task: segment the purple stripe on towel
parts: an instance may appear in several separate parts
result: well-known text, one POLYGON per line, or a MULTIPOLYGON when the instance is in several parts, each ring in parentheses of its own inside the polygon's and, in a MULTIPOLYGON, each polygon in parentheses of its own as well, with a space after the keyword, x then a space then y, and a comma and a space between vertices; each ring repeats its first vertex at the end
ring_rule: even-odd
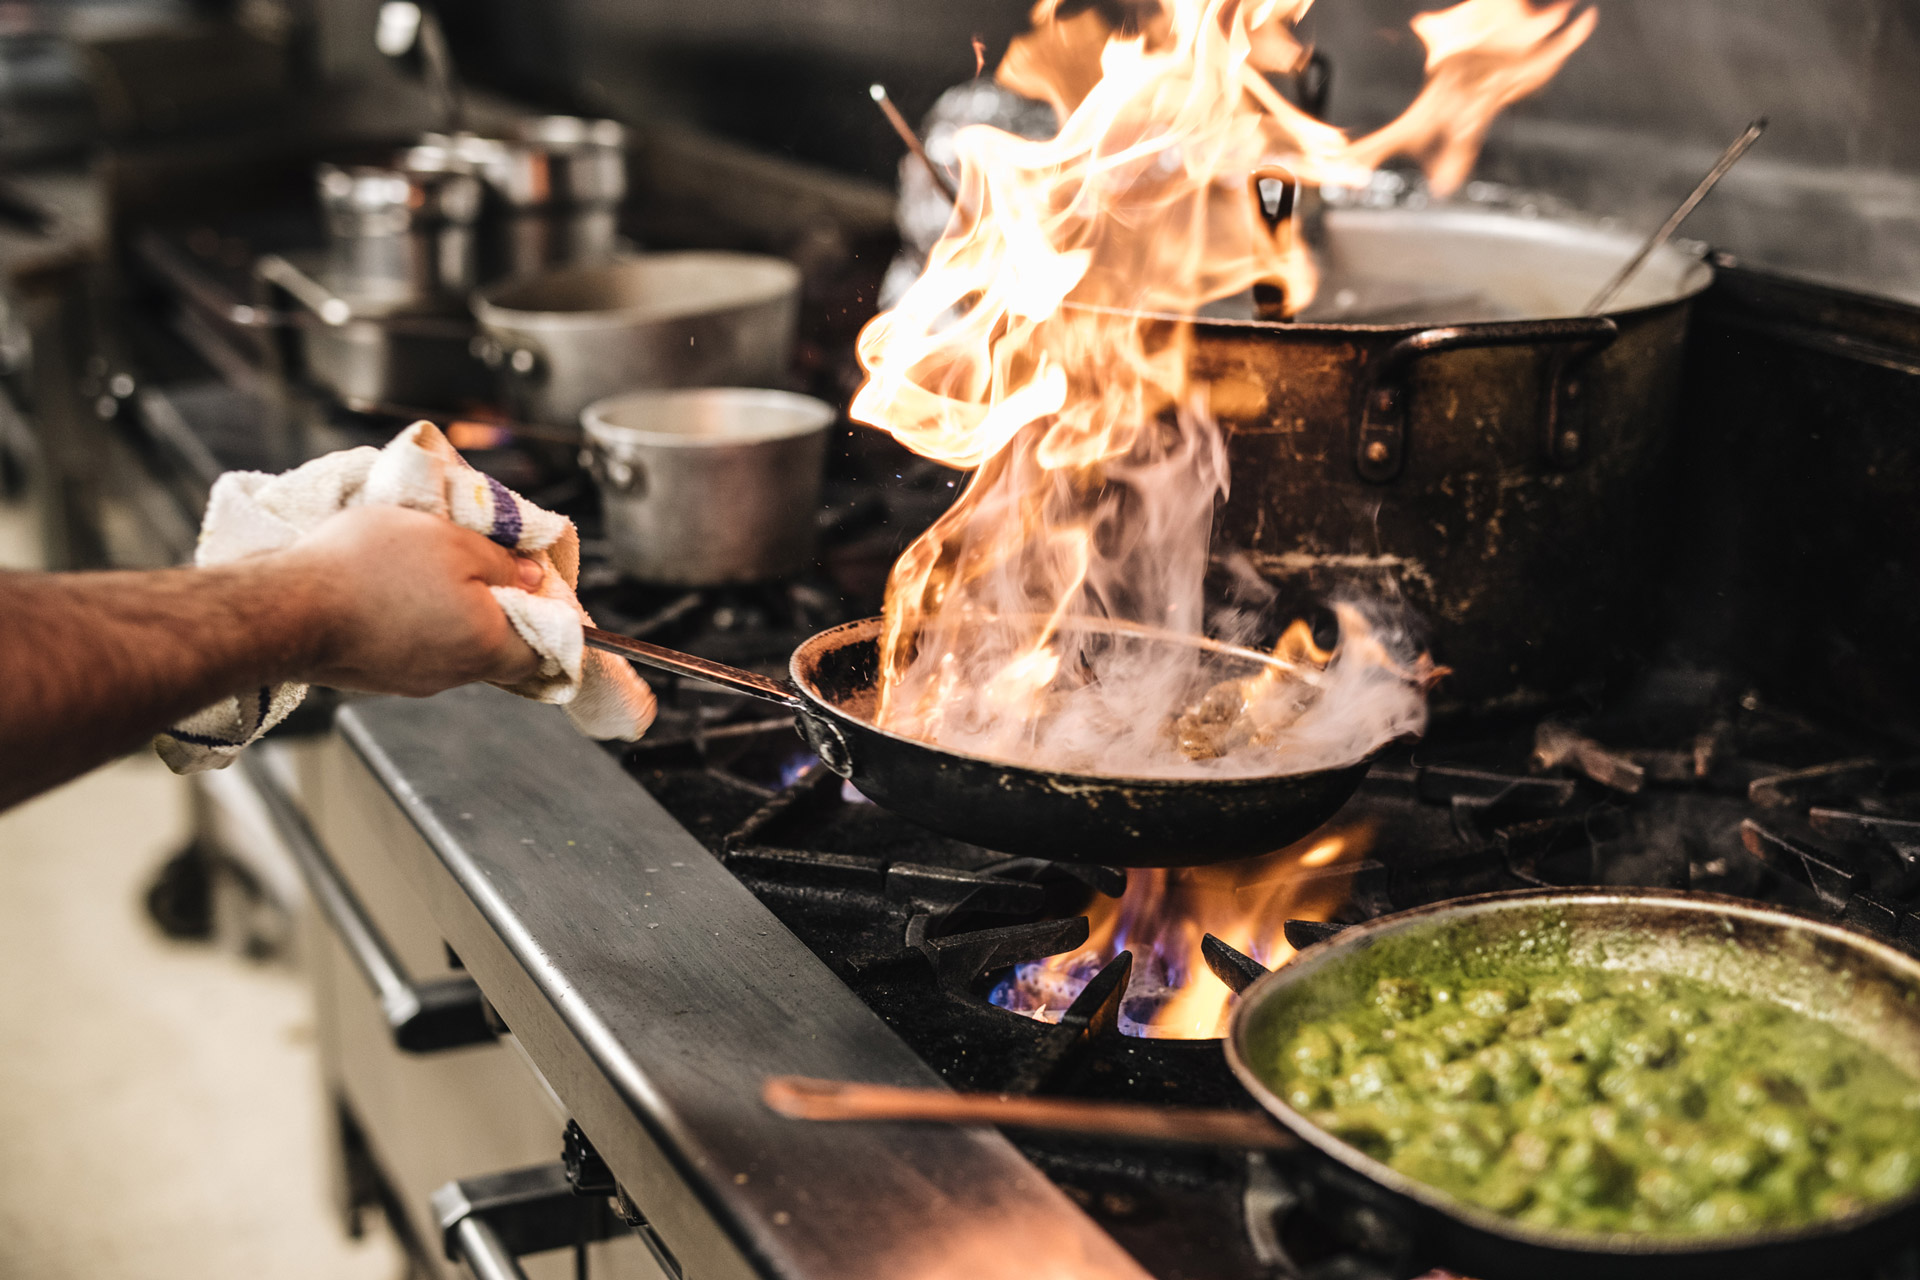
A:
POLYGON ((516 549, 522 533, 523 525, 517 502, 512 492, 492 476, 486 476, 493 500, 493 522, 489 537, 498 544, 510 549, 516 549))

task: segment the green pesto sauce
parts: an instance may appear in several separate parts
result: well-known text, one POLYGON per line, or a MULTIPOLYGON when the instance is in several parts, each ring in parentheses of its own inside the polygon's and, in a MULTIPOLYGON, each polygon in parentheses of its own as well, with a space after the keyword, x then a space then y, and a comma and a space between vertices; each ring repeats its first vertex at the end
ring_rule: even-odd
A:
POLYGON ((1583 1232, 1698 1236, 1788 1228, 1847 1214, 1905 1194, 1920 1183, 1920 1082, 1857 1040, 1782 1005, 1671 976, 1572 967, 1528 974, 1526 981, 1491 978, 1482 971, 1375 977, 1362 997, 1300 1026, 1274 1047, 1267 1077, 1294 1108, 1325 1129, 1404 1174, 1472 1204, 1537 1227, 1583 1232))

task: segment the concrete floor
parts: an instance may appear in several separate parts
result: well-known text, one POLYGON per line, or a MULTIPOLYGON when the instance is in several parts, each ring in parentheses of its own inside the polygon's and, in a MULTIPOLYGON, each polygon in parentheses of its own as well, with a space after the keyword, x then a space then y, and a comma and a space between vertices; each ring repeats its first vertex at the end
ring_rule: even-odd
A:
MULTIPOLYGON (((140 900, 156 868, 184 839, 186 785, 144 752, 0 816, 0 1277, 39 1280, 396 1280, 407 1273, 403 1256, 374 1213, 360 1242, 346 1239, 327 1199, 311 1008, 304 981, 284 967, 257 965, 204 945, 168 941, 145 919, 140 900)), ((32 526, 23 510, 0 505, 0 567, 32 564, 32 526)))

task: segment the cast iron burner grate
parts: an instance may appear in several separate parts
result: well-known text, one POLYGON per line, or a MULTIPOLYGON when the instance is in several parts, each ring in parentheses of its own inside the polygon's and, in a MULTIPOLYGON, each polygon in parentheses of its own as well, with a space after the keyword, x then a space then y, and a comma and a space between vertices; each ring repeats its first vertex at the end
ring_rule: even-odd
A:
MULTIPOLYGON (((1471 893, 1542 886, 1609 885, 1707 889, 1775 903, 1840 921, 1906 947, 1920 947, 1920 766, 1882 745, 1814 723, 1700 672, 1663 672, 1609 716, 1552 720, 1511 730, 1439 735, 1378 765, 1338 821, 1372 825, 1371 854, 1343 870, 1352 877, 1349 901, 1332 922, 1289 921, 1287 939, 1304 947, 1364 918, 1471 893)), ((814 760, 784 718, 761 705, 687 682, 658 679, 662 717, 645 741, 623 749, 625 767, 955 1088, 1250 1108, 1213 1041, 1148 1040, 1120 1034, 1118 1013, 1133 957, 1124 952, 1092 977, 1056 1026, 990 1005, 986 995, 1015 965, 1080 948, 1087 938, 1086 903, 1124 890, 1124 872, 1005 856, 935 836, 867 803, 814 760)), ((1015 1134, 1021 1149, 1161 1280, 1278 1280, 1282 1277, 1402 1277, 1429 1269, 1375 1212, 1308 1178, 1281 1155, 1179 1150, 1015 1134)), ((776 627, 731 636, 727 655, 777 667, 788 640, 776 627)), ((1261 966, 1211 937, 1204 948, 1213 977, 1239 989, 1261 966)))

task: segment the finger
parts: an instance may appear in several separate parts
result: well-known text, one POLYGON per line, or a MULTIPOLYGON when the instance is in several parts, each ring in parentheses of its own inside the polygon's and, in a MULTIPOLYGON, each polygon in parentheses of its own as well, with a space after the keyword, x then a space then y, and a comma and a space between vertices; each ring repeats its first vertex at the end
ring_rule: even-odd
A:
POLYGON ((490 586, 531 588, 538 585, 540 574, 539 565, 477 534, 470 534, 478 562, 475 576, 490 586))
POLYGON ((542 662, 540 655, 525 642, 515 627, 509 624, 506 636, 500 645, 494 672, 489 678, 502 684, 512 685, 531 678, 538 672, 542 662))

